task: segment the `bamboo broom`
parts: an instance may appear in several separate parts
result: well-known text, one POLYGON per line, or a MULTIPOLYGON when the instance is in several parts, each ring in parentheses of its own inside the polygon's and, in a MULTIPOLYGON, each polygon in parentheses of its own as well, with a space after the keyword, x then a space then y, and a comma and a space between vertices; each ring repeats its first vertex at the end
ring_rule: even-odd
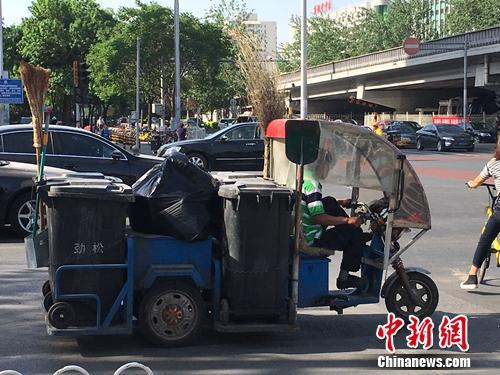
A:
POLYGON ((37 67, 23 61, 22 60, 19 70, 26 94, 32 115, 33 137, 33 145, 35 149, 37 162, 37 178, 41 179, 40 157, 41 159, 42 139, 43 109, 44 102, 48 89, 50 70, 41 67, 37 67))

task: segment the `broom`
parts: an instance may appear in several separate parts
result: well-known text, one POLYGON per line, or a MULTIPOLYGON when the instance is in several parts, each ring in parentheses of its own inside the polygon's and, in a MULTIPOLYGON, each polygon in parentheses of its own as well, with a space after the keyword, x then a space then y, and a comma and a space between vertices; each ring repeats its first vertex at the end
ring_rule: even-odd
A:
MULTIPOLYGON (((37 181, 41 181, 43 177, 44 161, 44 156, 46 148, 48 141, 48 134, 42 134, 43 114, 43 108, 44 102, 48 89, 50 70, 34 66, 26 62, 22 61, 19 70, 26 94, 32 115, 33 137, 33 145, 35 149, 37 166, 37 181)), ((33 237, 36 232, 37 226, 39 200, 37 195, 33 228, 33 237)))

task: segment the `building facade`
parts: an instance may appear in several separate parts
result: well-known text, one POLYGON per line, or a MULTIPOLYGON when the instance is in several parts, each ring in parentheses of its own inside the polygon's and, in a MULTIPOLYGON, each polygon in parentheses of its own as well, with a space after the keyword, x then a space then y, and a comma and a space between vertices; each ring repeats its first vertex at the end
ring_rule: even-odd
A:
POLYGON ((261 53, 265 59, 276 59, 277 43, 277 26, 276 22, 272 21, 259 21, 257 15, 258 14, 251 14, 248 19, 244 23, 245 27, 247 31, 255 35, 260 39, 261 43, 261 53))

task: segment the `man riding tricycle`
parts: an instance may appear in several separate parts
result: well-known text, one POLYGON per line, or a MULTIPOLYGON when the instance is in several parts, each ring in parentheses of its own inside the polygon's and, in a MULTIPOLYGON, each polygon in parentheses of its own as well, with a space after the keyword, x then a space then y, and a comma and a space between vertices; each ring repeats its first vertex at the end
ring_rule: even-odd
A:
MULTIPOLYGON (((180 345, 196 337, 202 322, 208 318, 218 332, 250 332, 296 330, 298 326, 297 307, 328 306, 339 313, 348 307, 379 302, 380 295, 385 299, 388 310, 403 318, 413 315, 424 317, 433 314, 438 302, 438 290, 424 269, 404 266, 401 257, 430 227, 430 212, 423 188, 413 168, 398 149, 369 130, 351 124, 294 120, 275 120, 268 126, 267 135, 271 140, 271 179, 265 179, 250 173, 213 173, 215 192, 211 211, 213 218, 210 235, 185 238, 128 231, 123 239, 124 249, 120 250, 120 238, 82 230, 86 237, 78 240, 69 235, 57 236, 56 229, 49 229, 49 281, 44 287, 49 334, 60 335, 130 334, 136 323, 147 337, 159 345, 180 345), (351 197, 335 201, 351 209, 350 214, 313 210, 324 197, 345 191, 350 188, 351 197), (340 290, 329 291, 329 258, 336 249, 344 252, 337 284, 340 290), (309 212, 300 213, 300 203, 307 194, 316 196, 309 212), (88 281, 85 275, 96 275, 102 271, 100 278, 106 285, 88 281), (68 246, 74 248, 70 255, 55 257, 53 253, 62 251, 68 246), (110 253, 106 237, 112 237, 115 256, 110 253), (71 283, 71 272, 79 274, 80 283, 71 283), (322 224, 313 219, 318 213, 326 215, 322 224), (303 189, 309 182, 317 191, 303 189), (349 242, 336 233, 348 233, 349 242), (389 264, 396 270, 388 276, 389 264), (361 276, 353 275, 360 266, 361 276), (310 227, 319 225, 317 234, 310 227), (358 246, 353 254, 351 244, 358 246), (81 307, 86 310, 80 319, 81 307), (86 242, 100 245, 91 247, 86 242)), ((123 228, 112 233, 125 233, 124 207, 131 198, 121 199, 120 190, 111 183, 71 182, 48 189, 49 226, 53 217, 62 218, 66 204, 94 206, 96 211, 87 215, 112 215, 123 228), (120 221, 106 206, 106 198, 124 215, 120 221), (92 201, 74 201, 83 197, 92 201)), ((197 224, 197 211, 183 205, 197 193, 175 201, 166 193, 160 201, 171 206, 161 208, 162 218, 170 222, 175 215, 193 215, 184 222, 197 224)), ((206 173, 181 158, 168 155, 164 164, 176 165, 176 172, 191 177, 206 173)), ((152 185, 159 188, 169 176, 164 175, 152 185)), ((144 204, 151 209, 150 201, 144 204)))

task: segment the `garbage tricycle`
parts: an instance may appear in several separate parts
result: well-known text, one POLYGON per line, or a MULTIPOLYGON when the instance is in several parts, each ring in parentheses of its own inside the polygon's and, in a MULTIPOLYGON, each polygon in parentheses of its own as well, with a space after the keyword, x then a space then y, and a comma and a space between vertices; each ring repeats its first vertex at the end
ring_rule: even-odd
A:
MULTIPOLYGON (((347 307, 377 302, 382 295, 390 312, 406 318, 410 315, 427 316, 433 313, 439 300, 437 288, 424 270, 404 267, 400 256, 430 228, 430 214, 424 191, 414 170, 397 148, 364 128, 341 123, 289 120, 276 120, 268 126, 267 135, 271 140, 271 179, 256 177, 254 173, 212 173, 217 188, 214 197, 212 231, 206 237, 198 236, 195 241, 171 236, 135 232, 125 229, 127 207, 134 198, 130 189, 117 181, 95 176, 84 178, 65 178, 41 188, 47 208, 47 232, 40 232, 35 238, 35 246, 29 249, 28 258, 32 266, 49 266, 49 279, 43 287, 48 334, 77 336, 82 335, 131 334, 135 325, 152 341, 161 345, 180 345, 196 337, 203 322, 209 322, 218 332, 261 332, 297 330, 297 307, 327 306, 340 313, 347 307), (326 194, 335 184, 352 188, 353 214, 359 215, 373 229, 373 237, 363 256, 361 274, 370 282, 362 290, 352 289, 337 291, 328 291, 330 250, 311 247, 299 240, 301 229, 298 213, 293 207, 302 186, 296 182, 306 162, 311 166, 329 167, 322 183, 326 194), (378 194, 377 199, 367 204, 359 200, 368 192, 378 194), (399 242, 410 230, 419 231, 404 245, 399 242), (390 264, 397 270, 381 284, 390 264), (48 256, 41 255, 43 248, 48 249, 48 256)), ((162 213, 174 212, 195 216, 197 212, 182 208, 182 202, 172 202, 171 195, 161 200, 170 204, 162 213)), ((189 175, 205 173, 187 162, 181 169, 189 175)))

